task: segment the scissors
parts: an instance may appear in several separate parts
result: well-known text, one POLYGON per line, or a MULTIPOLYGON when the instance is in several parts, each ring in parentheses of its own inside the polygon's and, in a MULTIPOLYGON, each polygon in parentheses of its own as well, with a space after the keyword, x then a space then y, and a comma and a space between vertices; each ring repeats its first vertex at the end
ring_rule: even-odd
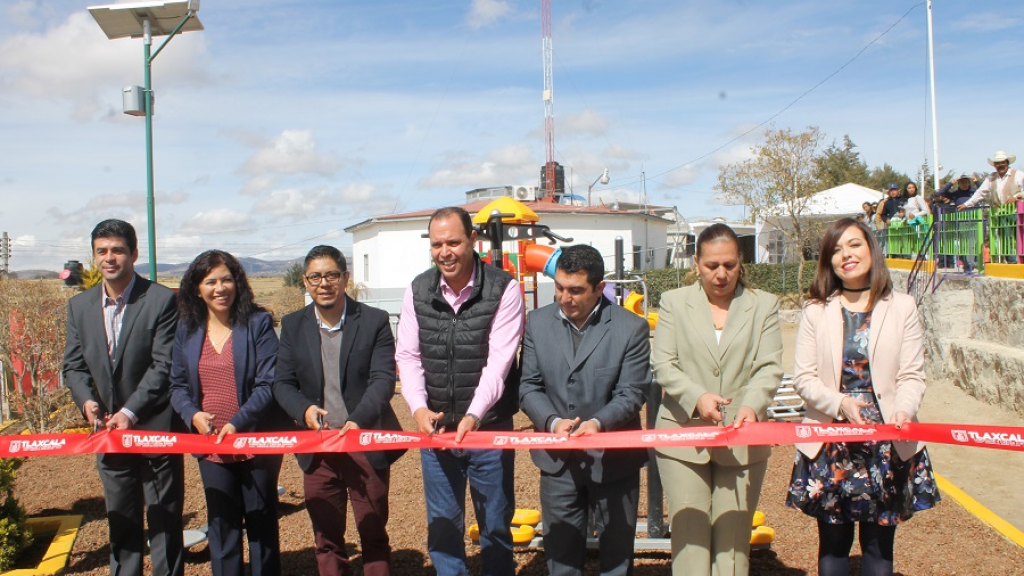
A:
POLYGON ((92 430, 89 436, 91 436, 106 428, 106 421, 110 420, 111 418, 110 414, 97 414, 95 418, 92 419, 92 430))

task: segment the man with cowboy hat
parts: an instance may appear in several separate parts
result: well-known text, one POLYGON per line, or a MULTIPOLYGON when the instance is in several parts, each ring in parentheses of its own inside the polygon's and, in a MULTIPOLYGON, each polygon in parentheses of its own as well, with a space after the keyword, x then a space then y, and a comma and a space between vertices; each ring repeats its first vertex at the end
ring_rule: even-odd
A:
POLYGON ((1020 199, 1024 199, 1024 172, 1014 169, 1009 169, 1009 165, 1016 161, 1016 156, 1007 154, 1004 150, 999 150, 988 162, 997 170, 988 176, 972 197, 956 209, 961 210, 971 208, 983 201, 991 194, 992 198, 989 204, 995 206, 1010 203, 1020 199))

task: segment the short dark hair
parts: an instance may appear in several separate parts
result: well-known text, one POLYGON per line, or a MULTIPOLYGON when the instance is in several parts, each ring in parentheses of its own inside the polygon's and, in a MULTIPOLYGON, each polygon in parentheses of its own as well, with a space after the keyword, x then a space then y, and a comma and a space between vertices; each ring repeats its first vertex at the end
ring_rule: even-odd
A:
POLYGON ((885 257, 874 234, 867 225, 850 218, 842 218, 832 223, 823 234, 815 276, 809 288, 809 301, 823 304, 832 296, 841 290, 842 284, 832 265, 832 257, 843 234, 851 227, 856 227, 861 231, 868 245, 872 261, 869 273, 869 308, 873 308, 877 302, 892 293, 892 282, 885 261, 885 257))
POLYGON ((125 239, 129 252, 134 253, 137 249, 138 245, 136 231, 132 225, 122 220, 114 219, 109 219, 101 222, 91 231, 91 246, 95 250, 95 240, 102 238, 112 238, 117 237, 125 239))
POLYGON ((715 223, 701 231, 696 240, 695 250, 695 254, 698 259, 702 256, 704 246, 713 242, 726 241, 732 242, 736 246, 737 253, 740 257, 740 266, 738 284, 746 288, 745 275, 745 268, 742 262, 742 252, 738 236, 732 228, 723 223, 715 223))
POLYGON ((582 271, 586 273, 588 283, 595 289, 604 278, 605 270, 603 258, 598 250, 588 245, 572 245, 561 249, 561 253, 555 268, 571 275, 582 271))
POLYGON ((473 229, 472 219, 469 213, 464 209, 455 205, 454 207, 444 207, 437 210, 432 214, 428 222, 428 232, 433 221, 438 220, 443 220, 454 216, 459 218, 464 228, 465 232, 467 238, 471 237, 473 229))
POLYGON ((304 269, 308 268, 311 262, 316 259, 327 258, 334 260, 342 273, 347 272, 347 263, 343 254, 336 247, 325 245, 319 245, 312 248, 307 254, 304 259, 303 265, 304 269))
POLYGON ((208 307, 199 294, 199 286, 212 270, 221 265, 227 267, 235 283, 235 298, 230 313, 230 319, 233 326, 246 323, 254 312, 265 310, 255 302, 254 293, 249 283, 244 269, 238 259, 225 251, 213 249, 202 253, 193 260, 184 274, 179 287, 177 302, 179 313, 179 321, 183 323, 189 333, 194 333, 208 320, 208 307))

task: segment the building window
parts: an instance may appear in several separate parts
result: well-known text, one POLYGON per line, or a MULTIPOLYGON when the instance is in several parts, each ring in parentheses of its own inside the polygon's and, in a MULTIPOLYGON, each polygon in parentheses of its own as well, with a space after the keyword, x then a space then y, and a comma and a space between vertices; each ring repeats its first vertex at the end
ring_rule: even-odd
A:
POLYGON ((370 275, 370 270, 369 255, 364 253, 363 258, 363 282, 368 283, 370 275))

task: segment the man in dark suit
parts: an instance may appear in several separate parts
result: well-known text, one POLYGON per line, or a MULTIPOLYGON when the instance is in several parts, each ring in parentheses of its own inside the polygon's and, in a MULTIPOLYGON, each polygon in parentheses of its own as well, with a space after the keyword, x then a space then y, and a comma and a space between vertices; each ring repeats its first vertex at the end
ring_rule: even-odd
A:
MULTIPOLYGON (((72 298, 68 306, 67 336, 63 369, 65 382, 91 426, 123 430, 130 429, 163 432, 181 429, 169 402, 169 371, 177 317, 174 291, 137 276, 133 268, 138 255, 136 231, 128 222, 107 220, 98 224, 91 233, 93 259, 103 277, 102 283, 72 298)), ((154 576, 179 576, 183 574, 182 511, 184 496, 183 455, 110 454, 98 454, 97 467, 103 485, 109 528, 111 575, 141 576, 146 538, 143 521, 143 508, 149 527, 150 550, 154 576)))
MULTIPOLYGON (((344 256, 333 246, 315 246, 304 259, 304 284, 314 303, 283 318, 274 385, 274 398, 300 426, 310 429, 334 429, 343 434, 360 428, 396 430, 402 429, 390 404, 396 384, 395 343, 386 312, 356 302, 344 294, 349 278, 344 256)), ((364 575, 390 576, 390 542, 386 531, 390 466, 403 452, 386 452, 298 454, 297 460, 304 473, 305 500, 315 536, 315 554, 321 576, 341 576, 353 573, 345 547, 347 494, 351 497, 354 518, 361 540, 364 575)))
MULTIPOLYGON (((555 272, 556 302, 528 315, 522 351, 523 373, 520 388, 520 405, 538 430, 577 437, 607 431, 641 429, 640 411, 651 382, 649 333, 648 322, 604 298, 604 265, 600 253, 589 245, 563 247, 555 272)), ((533 450, 530 455, 541 472, 541 496, 544 548, 550 576, 582 575, 587 546, 589 513, 594 510, 599 531, 601 575, 631 575, 639 493, 639 471, 647 459, 647 450, 533 450)))

